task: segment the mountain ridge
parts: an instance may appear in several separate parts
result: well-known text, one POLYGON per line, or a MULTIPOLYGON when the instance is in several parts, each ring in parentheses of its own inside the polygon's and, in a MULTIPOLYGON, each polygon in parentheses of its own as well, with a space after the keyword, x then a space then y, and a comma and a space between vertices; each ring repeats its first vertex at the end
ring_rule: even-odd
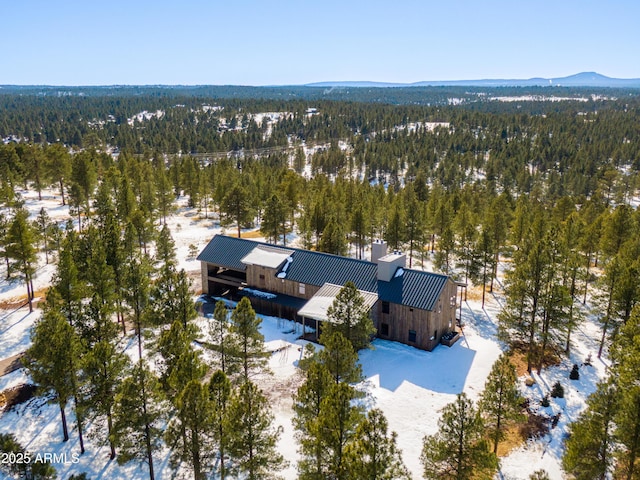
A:
POLYGON ((485 87, 521 87, 542 86, 565 87, 600 87, 623 88, 640 88, 640 78, 629 79, 613 78, 594 72, 583 72, 563 77, 546 78, 540 77, 535 77, 527 79, 489 79, 467 80, 422 81, 410 83, 381 82, 369 81, 331 81, 310 83, 303 86, 311 87, 328 87, 381 88, 415 87, 436 86, 462 86, 485 87))

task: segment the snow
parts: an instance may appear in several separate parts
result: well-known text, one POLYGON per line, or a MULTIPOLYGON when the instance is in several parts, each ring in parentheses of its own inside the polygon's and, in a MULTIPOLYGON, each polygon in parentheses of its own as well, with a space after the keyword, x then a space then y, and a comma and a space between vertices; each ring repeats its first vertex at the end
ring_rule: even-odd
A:
POLYGON ((259 246, 257 246, 241 260, 242 263, 256 265, 271 268, 277 268, 284 262, 288 260, 292 252, 291 250, 287 250, 277 251, 259 246))
POLYGON ((401 266, 400 268, 398 268, 394 275, 394 279, 395 278, 402 276, 404 272, 404 270, 401 266))
MULTIPOLYGON (((465 392, 473 401, 478 399, 492 365, 504 348, 496 339, 497 315, 504 301, 498 281, 495 292, 487 295, 486 305, 482 309, 477 293, 462 305, 463 336, 450 348, 440 345, 431 352, 384 340, 374 340, 372 349, 359 353, 366 381, 360 386, 366 393, 366 406, 382 408, 392 430, 396 431, 405 462, 415 479, 421 478, 420 451, 424 435, 435 433, 442 408, 453 400, 458 393, 465 392)), ((535 470, 545 469, 553 480, 564 478, 561 467, 563 444, 569 425, 584 410, 586 397, 593 392, 598 381, 606 375, 608 360, 596 360, 600 331, 597 321, 587 313, 587 320, 572 334, 573 344, 571 355, 556 366, 544 369, 540 375, 534 373, 535 385, 527 388, 521 378, 521 390, 540 414, 551 416, 560 413, 558 424, 545 438, 525 443, 501 459, 501 479, 526 480, 535 470), (552 399, 549 408, 539 407, 539 402, 557 380, 565 387, 565 399, 552 399), (574 363, 580 365, 580 379, 572 382, 568 377, 574 363), (590 353, 594 366, 581 366, 590 353)), ((297 445, 292 424, 292 395, 303 380, 296 366, 307 342, 299 339, 302 327, 298 324, 273 317, 262 317, 262 330, 267 350, 272 353, 269 361, 270 375, 263 374, 254 379, 270 399, 276 425, 283 428, 278 448, 291 465, 281 473, 285 479, 296 479, 297 445)), ((79 450, 73 409, 66 409, 71 435, 68 442, 61 441, 59 408, 41 397, 36 397, 10 411, 0 413, 0 432, 15 434, 24 447, 34 453, 65 453, 70 460, 79 450)), ((180 268, 184 268, 194 280, 198 291, 200 264, 189 253, 191 244, 199 253, 214 234, 223 232, 216 213, 205 215, 186 206, 187 198, 179 197, 174 214, 166 218, 175 242, 180 268)), ((40 315, 39 309, 30 314, 27 307, 16 308, 26 296, 25 286, 19 281, 8 282, 1 280, 0 285, 0 301, 5 307, 0 312, 0 360, 28 349, 32 329, 40 315)), ((55 464, 60 479, 85 471, 91 479, 148 479, 146 466, 131 462, 122 466, 108 459, 108 448, 86 435, 87 452, 75 463, 55 464)), ((69 218, 68 207, 62 206, 58 191, 44 191, 41 202, 34 191, 20 191, 33 218, 43 206, 52 218, 61 224, 69 218)), ((184 468, 176 471, 169 466, 169 451, 165 449, 155 454, 156 478, 172 478, 186 475, 184 468)), ((45 265, 41 256, 34 281, 36 291, 42 291, 50 284, 55 265, 45 265)), ((0 392, 30 381, 29 376, 21 369, 0 377, 0 392)), ((134 337, 126 337, 121 346, 131 356, 138 355, 134 337)), ((102 431, 104 424, 87 424, 88 433, 102 431)), ((208 319, 200 316, 197 323, 204 327, 208 319)))
POLYGON ((8 358, 23 352, 31 345, 30 336, 32 327, 40 317, 40 310, 29 313, 28 305, 11 311, 0 311, 0 359, 8 358))
POLYGON ((164 116, 165 112, 161 110, 157 110, 156 112, 149 112, 145 110, 139 113, 128 119, 127 118, 127 123, 132 127, 136 121, 140 123, 144 121, 147 121, 155 117, 159 119, 164 116))
POLYGON ((272 293, 262 291, 249 288, 244 288, 243 291, 250 294, 250 295, 267 299, 272 299, 277 297, 277 295, 272 293))

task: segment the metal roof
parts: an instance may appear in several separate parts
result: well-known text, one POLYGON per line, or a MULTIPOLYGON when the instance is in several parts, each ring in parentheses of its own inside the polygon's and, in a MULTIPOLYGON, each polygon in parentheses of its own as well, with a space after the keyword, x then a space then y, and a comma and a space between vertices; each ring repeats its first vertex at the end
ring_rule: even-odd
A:
POLYGON ((293 261, 284 263, 277 274, 278 277, 320 287, 327 283, 343 286, 347 281, 352 281, 358 289, 367 292, 377 293, 380 300, 426 310, 432 310, 449 277, 443 275, 403 268, 401 273, 399 269, 389 282, 377 280, 377 264, 372 262, 288 247, 284 248, 256 241, 220 235, 216 235, 198 256, 198 260, 239 271, 246 271, 246 266, 241 260, 257 247, 267 247, 272 251, 290 254, 293 261))
MULTIPOLYGON (((308 318, 323 321, 327 321, 327 310, 333 303, 336 297, 343 287, 343 286, 326 283, 307 301, 303 308, 298 311, 298 315, 308 318)), ((371 309, 378 299, 378 296, 374 293, 358 290, 364 300, 364 304, 367 310, 371 309)))
POLYGON ((198 256, 197 260, 217 265, 234 270, 241 271, 246 271, 246 265, 242 263, 242 259, 246 256, 258 245, 267 245, 255 241, 221 235, 215 235, 198 256))
POLYGON ((389 282, 378 281, 378 295, 380 300, 425 310, 433 310, 435 304, 446 284, 448 277, 444 275, 408 269, 403 269, 402 274, 394 276, 389 282))
POLYGON ((285 278, 302 283, 319 286, 329 283, 343 286, 348 281, 352 281, 359 290, 375 292, 377 280, 377 265, 370 262, 318 252, 303 250, 296 250, 292 256, 294 260, 287 267, 285 278))

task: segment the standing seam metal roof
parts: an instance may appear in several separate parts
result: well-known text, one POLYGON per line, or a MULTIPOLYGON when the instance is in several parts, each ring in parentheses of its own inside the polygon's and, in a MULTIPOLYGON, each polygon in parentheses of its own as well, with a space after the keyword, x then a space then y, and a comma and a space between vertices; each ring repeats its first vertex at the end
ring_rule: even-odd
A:
POLYGON ((392 278, 390 282, 378 281, 378 295, 380 300, 425 310, 433 310, 438 299, 448 280, 448 276, 427 272, 407 269, 403 269, 402 275, 392 278))
POLYGON ((280 271, 287 265, 285 276, 286 279, 320 287, 326 283, 342 285, 351 280, 359 290, 377 293, 380 300, 425 310, 433 310, 435 304, 450 277, 443 275, 403 268, 403 274, 393 278, 388 282, 377 280, 377 264, 368 261, 299 249, 275 246, 270 244, 220 235, 216 235, 198 256, 197 260, 218 265, 238 271, 245 271, 247 266, 240 261, 258 246, 266 246, 275 251, 292 252, 293 263, 285 263, 280 271))

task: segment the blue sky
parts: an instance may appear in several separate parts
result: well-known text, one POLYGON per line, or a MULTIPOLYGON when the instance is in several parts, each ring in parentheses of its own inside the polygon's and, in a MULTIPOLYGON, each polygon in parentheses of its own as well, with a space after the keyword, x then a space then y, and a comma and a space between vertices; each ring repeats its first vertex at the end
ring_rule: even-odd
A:
POLYGON ((636 0, 485 0, 310 1, 304 0, 184 0, 180 1, 114 0, 53 1, 49 0, 2 0, 0 42, 3 58, 0 64, 0 84, 99 85, 126 84, 212 84, 279 85, 334 80, 405 82, 460 79, 558 77, 592 70, 611 77, 640 78, 640 3, 636 0))

